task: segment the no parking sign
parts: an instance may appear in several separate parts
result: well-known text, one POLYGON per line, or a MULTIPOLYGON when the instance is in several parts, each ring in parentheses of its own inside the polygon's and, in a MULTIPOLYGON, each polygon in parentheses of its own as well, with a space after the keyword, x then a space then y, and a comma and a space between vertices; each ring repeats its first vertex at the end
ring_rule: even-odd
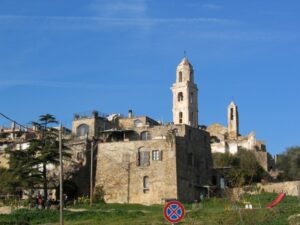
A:
POLYGON ((172 202, 168 202, 164 207, 163 212, 165 219, 174 224, 179 222, 184 218, 185 214, 185 209, 183 205, 178 201, 170 201, 172 202))

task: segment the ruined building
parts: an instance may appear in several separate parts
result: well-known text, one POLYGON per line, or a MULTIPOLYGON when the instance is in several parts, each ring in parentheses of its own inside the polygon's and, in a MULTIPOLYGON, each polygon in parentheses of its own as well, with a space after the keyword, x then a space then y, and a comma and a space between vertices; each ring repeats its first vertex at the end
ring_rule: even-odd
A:
POLYGON ((244 149, 252 151, 256 157, 257 160, 263 168, 267 171, 269 171, 275 168, 275 163, 271 155, 267 152, 265 143, 261 140, 257 140, 254 132, 249 133, 249 134, 244 136, 239 133, 239 116, 238 109, 237 105, 233 102, 231 102, 228 107, 227 114, 227 127, 221 125, 217 123, 211 125, 207 127, 207 131, 210 133, 211 139, 211 147, 212 153, 227 153, 236 154, 239 149, 244 149))
MULTIPOLYGON (((117 114, 106 116, 94 112, 92 116, 83 116, 75 115, 73 123, 72 132, 75 137, 73 141, 78 161, 85 165, 90 164, 88 153, 91 147, 84 147, 86 141, 94 143, 95 155, 96 160, 94 165, 95 183, 95 189, 100 188, 104 191, 104 198, 107 203, 130 203, 153 204, 160 203, 167 199, 177 199, 185 202, 189 202, 199 199, 201 194, 205 194, 207 185, 210 185, 212 164, 209 133, 198 126, 198 91, 197 86, 194 82, 194 70, 188 59, 184 58, 177 67, 176 74, 176 80, 172 87, 173 97, 173 123, 164 125, 146 116, 135 116, 130 109, 127 117, 117 114)), ((81 171, 80 178, 88 178, 88 172, 81 171)), ((88 189, 88 182, 80 181, 81 185, 88 189)))

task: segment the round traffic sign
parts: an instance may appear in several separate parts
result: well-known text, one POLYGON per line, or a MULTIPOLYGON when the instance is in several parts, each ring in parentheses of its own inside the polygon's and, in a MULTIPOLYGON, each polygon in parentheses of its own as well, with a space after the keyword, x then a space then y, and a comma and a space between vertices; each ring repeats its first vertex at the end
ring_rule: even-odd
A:
POLYGON ((165 219, 172 223, 177 223, 181 221, 184 218, 185 214, 185 209, 183 205, 178 201, 172 201, 165 204, 163 211, 163 212, 165 219))

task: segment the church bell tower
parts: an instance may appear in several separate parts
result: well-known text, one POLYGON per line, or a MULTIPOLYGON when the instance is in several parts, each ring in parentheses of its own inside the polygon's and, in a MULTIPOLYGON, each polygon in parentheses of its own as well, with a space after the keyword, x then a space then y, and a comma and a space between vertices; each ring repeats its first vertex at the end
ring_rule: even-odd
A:
POLYGON ((239 121, 238 108, 233 101, 229 104, 228 109, 228 130, 229 138, 232 139, 237 139, 237 138, 239 134, 239 121))
POLYGON ((194 71, 192 66, 185 56, 177 67, 176 74, 176 81, 171 88, 173 95, 173 120, 174 124, 184 124, 189 125, 193 127, 198 128, 198 90, 197 86, 194 82, 194 71))

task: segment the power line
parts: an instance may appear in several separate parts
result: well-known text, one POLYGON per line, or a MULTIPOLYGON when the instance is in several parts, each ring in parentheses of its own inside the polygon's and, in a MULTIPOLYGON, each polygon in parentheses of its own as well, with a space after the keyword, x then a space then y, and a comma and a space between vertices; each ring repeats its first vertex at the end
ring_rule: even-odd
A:
POLYGON ((12 119, 4 114, 0 112, 0 115, 6 119, 20 126, 20 127, 24 127, 22 128, 28 129, 28 127, 23 125, 19 123, 15 120, 12 119))

